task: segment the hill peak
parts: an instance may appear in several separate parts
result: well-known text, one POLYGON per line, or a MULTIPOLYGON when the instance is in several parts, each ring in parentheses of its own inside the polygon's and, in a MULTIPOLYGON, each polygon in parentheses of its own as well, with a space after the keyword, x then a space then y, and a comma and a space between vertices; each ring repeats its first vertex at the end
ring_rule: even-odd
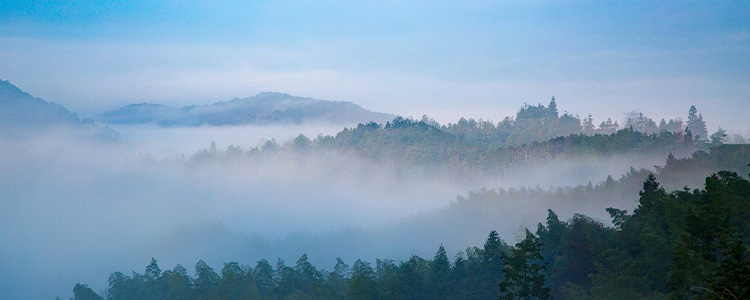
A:
POLYGON ((276 92, 262 92, 254 96, 245 98, 237 98, 208 105, 200 105, 184 106, 180 108, 147 103, 133 104, 100 114, 97 119, 105 123, 119 124, 140 124, 153 123, 161 126, 242 125, 251 124, 255 125, 299 123, 308 122, 322 122, 346 124, 366 123, 370 121, 383 122, 390 120, 393 116, 389 114, 380 113, 367 110, 351 102, 320 100, 307 97, 302 97, 276 92))

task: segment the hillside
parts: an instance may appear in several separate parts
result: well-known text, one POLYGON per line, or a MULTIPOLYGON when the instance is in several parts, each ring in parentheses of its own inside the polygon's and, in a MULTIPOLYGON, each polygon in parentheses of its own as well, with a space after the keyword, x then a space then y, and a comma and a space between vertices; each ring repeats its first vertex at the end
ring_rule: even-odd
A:
POLYGON ((241 125, 250 124, 256 125, 277 124, 297 124, 305 122, 324 122, 336 124, 365 123, 370 121, 383 122, 392 119, 393 115, 370 111, 350 102, 321 100, 293 96, 281 93, 264 92, 252 97, 233 100, 206 105, 183 106, 179 108, 147 103, 133 104, 100 114, 96 120, 106 123, 115 124, 157 124, 161 126, 241 125))
MULTIPOLYGON (((498 146, 494 143, 467 138, 421 121, 398 117, 382 125, 372 122, 343 130, 332 136, 321 136, 311 139, 301 134, 292 141, 281 144, 273 140, 252 149, 242 149, 231 146, 227 149, 227 158, 236 159, 238 153, 250 158, 267 156, 276 157, 276 152, 305 153, 327 153, 332 150, 347 154, 388 168, 394 174, 404 175, 425 172, 433 178, 449 179, 453 182, 475 183, 482 180, 507 176, 518 176, 517 172, 529 173, 528 168, 571 168, 590 173, 586 166, 597 169, 596 165, 602 161, 611 161, 616 158, 635 157, 665 158, 670 152, 679 158, 690 156, 696 150, 703 150, 704 144, 697 144, 683 135, 665 131, 655 134, 647 134, 627 128, 608 134, 598 134, 591 135, 575 134, 546 141, 516 146, 498 146)), ((195 162, 222 157, 221 153, 204 149, 192 156, 195 162)))
POLYGON ((9 137, 20 137, 30 133, 49 132, 69 129, 84 137, 105 140, 116 140, 120 139, 119 133, 109 128, 98 126, 92 119, 80 119, 76 114, 72 113, 66 108, 58 104, 30 95, 9 82, 0 80, 0 128, 2 128, 2 136, 9 137))

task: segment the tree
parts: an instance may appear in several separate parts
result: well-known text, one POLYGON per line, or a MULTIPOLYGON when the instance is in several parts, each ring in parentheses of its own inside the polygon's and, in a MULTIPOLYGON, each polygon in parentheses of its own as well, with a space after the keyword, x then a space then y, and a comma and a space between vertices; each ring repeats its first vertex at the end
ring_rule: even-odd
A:
POLYGON ((195 270, 197 277, 194 282, 195 288, 194 292, 198 299, 207 299, 212 297, 215 295, 217 286, 219 281, 219 277, 217 273, 201 259, 195 266, 195 270))
POLYGON ((689 112, 687 123, 687 128, 692 134, 696 141, 703 141, 708 139, 708 135, 705 122, 702 117, 702 114, 697 114, 697 110, 694 105, 690 107, 689 112))
POLYGON ((312 142, 308 137, 302 134, 299 134, 294 140, 294 145, 295 149, 299 150, 303 150, 307 149, 311 146, 312 142))
POLYGON ((140 285, 140 288, 146 300, 151 299, 163 299, 167 297, 168 291, 168 282, 162 278, 162 272, 157 263, 156 259, 152 257, 150 264, 147 266, 143 276, 138 276, 138 278, 143 279, 140 285))
POLYGON ((77 283, 79 284, 76 284, 73 290, 74 298, 72 299, 77 300, 103 300, 104 298, 95 293, 88 285, 77 283))
POLYGON ((640 212, 642 214, 647 214, 651 211, 654 204, 659 198, 665 194, 663 188, 660 188, 655 176, 650 172, 646 180, 643 184, 643 189, 639 193, 640 198, 639 201, 639 206, 636 210, 636 212, 640 212))
POLYGON ((612 134, 618 130, 619 126, 619 124, 615 120, 614 123, 610 117, 606 121, 602 121, 599 126, 599 128, 596 133, 600 133, 608 135, 612 134))
POLYGON ((431 299, 450 299, 450 281, 449 283, 450 264, 444 247, 441 245, 436 253, 431 265, 432 277, 431 277, 432 295, 431 299))
POLYGON ((347 282, 351 274, 351 271, 348 265, 338 256, 333 271, 328 273, 326 283, 338 294, 345 294, 347 287, 347 282))
POLYGON ((452 270, 450 279, 451 281, 453 292, 453 296, 457 299, 468 299, 468 290, 467 290, 469 283, 468 273, 466 261, 464 257, 465 255, 463 251, 459 251, 455 256, 454 262, 454 266, 452 270))
POLYGON ((732 172, 723 171, 706 178, 705 191, 696 192, 697 200, 696 207, 686 215, 686 227, 682 238, 677 244, 672 267, 669 274, 670 287, 675 298, 701 297, 711 299, 746 299, 750 294, 747 283, 750 278, 750 259, 748 246, 743 243, 742 236, 747 234, 748 222, 746 216, 740 216, 747 212, 747 204, 750 197, 750 183, 732 172))
POLYGON ((558 111, 554 96, 551 99, 550 104, 549 102, 548 110, 551 118, 558 118, 558 111))
POLYGON ((747 299, 750 295, 750 265, 750 248, 742 243, 740 239, 735 238, 729 242, 728 249, 723 253, 724 257, 719 263, 716 273, 707 279, 708 289, 716 293, 711 295, 721 299, 747 299))
POLYGON ((307 254, 303 254, 297 262, 296 261, 295 271, 302 275, 305 280, 316 281, 322 281, 322 276, 318 270, 309 262, 307 254))
POLYGON ((115 300, 128 299, 131 292, 128 288, 128 282, 130 278, 122 273, 118 271, 111 274, 108 280, 108 287, 105 293, 108 295, 108 299, 115 300))
POLYGON ((253 272, 254 277, 256 281, 256 285, 260 293, 264 296, 270 295, 275 287, 274 273, 273 269, 268 261, 263 259, 258 261, 256 266, 253 272))
POLYGON ((626 119, 625 128, 629 127, 636 131, 642 132, 648 134, 652 134, 658 132, 658 128, 656 124, 652 119, 645 116, 641 112, 637 111, 633 111, 626 114, 626 119))
POLYGON ((168 289, 167 292, 167 300, 186 300, 191 299, 191 284, 189 275, 187 274, 187 270, 181 265, 179 264, 174 267, 172 271, 166 271, 163 276, 167 278, 168 289))
POLYGON ((357 260, 354 264, 352 270, 352 274, 347 291, 348 298, 353 299, 378 299, 378 293, 375 273, 370 264, 361 260, 357 260))
POLYGON ((425 260, 418 256, 413 255, 409 260, 401 263, 398 268, 397 275, 397 284, 393 286, 393 294, 394 298, 407 299, 418 299, 427 295, 426 292, 425 277, 429 271, 425 260))
POLYGON ((218 294, 221 299, 231 300, 248 299, 258 299, 259 295, 251 273, 246 271, 235 262, 228 263, 225 263, 221 273, 221 278, 218 285, 218 294))
POLYGON ((587 117, 583 119, 582 129, 584 134, 588 135, 592 135, 595 134, 596 130, 595 126, 593 123, 592 115, 590 114, 589 113, 587 117))
POLYGON ((725 141, 725 139, 727 136, 726 131, 719 127, 717 131, 710 136, 710 145, 713 147, 722 145, 725 141))
POLYGON ((505 247, 505 243, 500 239, 498 233, 493 229, 489 234, 489 235, 484 245, 484 257, 485 263, 500 265, 502 258, 503 251, 505 247))
POLYGON ((497 280, 503 276, 503 254, 508 248, 504 241, 500 239, 498 233, 493 229, 489 234, 482 250, 477 254, 481 255, 481 264, 479 267, 480 274, 478 285, 481 292, 479 295, 472 295, 473 297, 482 298, 494 298, 497 294, 497 290, 493 288, 497 284, 497 280))
POLYGON ((503 253, 502 257, 505 264, 503 270, 505 274, 505 279, 498 285, 501 293, 498 299, 512 300, 513 299, 550 299, 550 289, 545 286, 545 276, 546 264, 542 262, 543 258, 541 255, 542 245, 538 238, 527 229, 525 238, 510 249, 510 254, 503 253))
POLYGON ((152 257, 150 264, 146 267, 145 275, 148 280, 156 280, 160 278, 162 273, 161 270, 158 265, 156 259, 152 257))

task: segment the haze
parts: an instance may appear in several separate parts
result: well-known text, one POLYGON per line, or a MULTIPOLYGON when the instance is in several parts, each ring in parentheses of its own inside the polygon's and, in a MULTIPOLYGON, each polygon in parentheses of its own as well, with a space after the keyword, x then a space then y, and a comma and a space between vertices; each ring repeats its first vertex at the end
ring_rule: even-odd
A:
MULTIPOLYGON (((0 273, 2 296, 13 298, 48 298, 68 295, 72 284, 85 281, 98 289, 106 287, 106 277, 115 270, 140 270, 144 261, 157 256, 164 265, 189 264, 201 259, 215 265, 234 260, 253 262, 262 258, 294 260, 306 252, 317 265, 330 266, 338 255, 349 260, 391 257, 404 259, 413 254, 428 255, 443 242, 454 255, 468 245, 479 245, 488 230, 497 230, 509 241, 521 226, 531 226, 544 220, 546 208, 554 208, 567 218, 574 212, 584 212, 607 220, 601 204, 589 207, 582 203, 506 203, 504 212, 490 218, 478 218, 483 228, 445 223, 415 227, 408 219, 416 216, 429 224, 433 212, 444 208, 459 195, 487 186, 493 188, 576 185, 603 180, 609 174, 622 175, 632 166, 640 168, 663 163, 663 157, 615 157, 604 160, 593 159, 543 168, 508 170, 509 176, 462 184, 421 172, 394 177, 388 165, 376 165, 345 153, 280 154, 260 159, 240 159, 226 162, 186 163, 199 149, 192 147, 202 139, 209 149, 209 136, 227 140, 233 134, 240 143, 260 144, 247 136, 260 132, 277 137, 282 145, 290 142, 297 127, 243 127, 155 128, 136 126, 123 131, 126 141, 114 143, 91 142, 52 127, 44 133, 21 140, 4 140, 0 153, 1 187, 3 208, 0 212, 0 249, 5 254, 0 262, 6 272, 0 273), (419 235, 425 229, 445 233, 438 235, 419 235), (44 288, 37 287, 37 282, 44 282, 44 288)), ((621 207, 632 208, 635 202, 633 198, 611 200, 621 207)), ((229 145, 214 143, 224 148, 229 145)))
MULTIPOLYGON (((424 114, 445 125, 462 117, 498 121, 515 116, 522 104, 547 104, 554 95, 562 116, 593 116, 595 125, 609 118, 624 124, 625 113, 639 111, 658 122, 662 118, 686 121, 689 107, 695 105, 712 134, 720 127, 739 140, 750 137, 750 2, 690 3, 551 1, 479 1, 452 3, 388 1, 363 4, 354 2, 186 1, 53 1, 0 1, 0 76, 34 96, 63 105, 83 119, 133 103, 154 103, 177 107, 208 104, 270 91, 326 100, 349 101, 369 110, 420 119, 424 114)), ((490 230, 497 230, 505 241, 514 242, 525 226, 534 229, 551 207, 565 220, 581 212, 610 224, 605 207, 614 206, 633 211, 638 197, 613 197, 596 202, 534 198, 494 203, 484 215, 464 215, 451 211, 474 192, 487 189, 517 189, 552 190, 598 183, 644 168, 651 171, 665 164, 667 153, 584 155, 540 165, 510 165, 501 176, 483 174, 464 181, 432 173, 422 166, 396 166, 398 159, 375 162, 359 152, 339 150, 291 151, 299 134, 316 139, 358 124, 309 123, 232 126, 168 127, 153 125, 111 125, 89 123, 90 129, 108 125, 119 132, 123 140, 106 142, 80 137, 70 127, 53 125, 26 133, 0 135, 0 299, 39 299, 68 298, 76 282, 86 283, 101 293, 111 272, 141 271, 153 256, 165 270, 179 263, 189 267, 201 258, 216 268, 231 260, 253 265, 259 259, 285 258, 290 263, 306 252, 315 265, 329 270, 339 255, 350 264, 357 259, 406 259, 413 254, 429 257, 443 243, 451 257, 466 247, 481 245, 490 230), (228 149, 257 154, 230 159, 213 159, 228 149), (269 141, 279 152, 261 150, 269 141)), ((532 144, 541 131, 528 133, 532 144)), ((675 136, 688 136, 681 126, 675 136)))

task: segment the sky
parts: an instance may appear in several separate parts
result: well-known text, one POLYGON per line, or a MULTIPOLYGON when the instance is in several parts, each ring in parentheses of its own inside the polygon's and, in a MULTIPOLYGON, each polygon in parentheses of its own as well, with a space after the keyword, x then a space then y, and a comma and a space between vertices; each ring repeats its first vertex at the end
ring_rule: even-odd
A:
POLYGON ((504 116, 513 115, 523 103, 546 103, 555 95, 560 110, 583 116, 591 113, 597 123, 608 117, 622 120, 625 113, 636 109, 653 118, 686 118, 689 105, 696 105, 712 132, 719 126, 750 135, 750 2, 741 1, 353 1, 4 1, 0 1, 0 79, 7 80, 33 95, 61 104, 85 117, 131 103, 150 102, 176 106, 211 103, 271 91, 321 99, 350 101, 372 110, 417 117, 427 114, 442 123, 454 122, 461 116, 500 121, 504 116))

